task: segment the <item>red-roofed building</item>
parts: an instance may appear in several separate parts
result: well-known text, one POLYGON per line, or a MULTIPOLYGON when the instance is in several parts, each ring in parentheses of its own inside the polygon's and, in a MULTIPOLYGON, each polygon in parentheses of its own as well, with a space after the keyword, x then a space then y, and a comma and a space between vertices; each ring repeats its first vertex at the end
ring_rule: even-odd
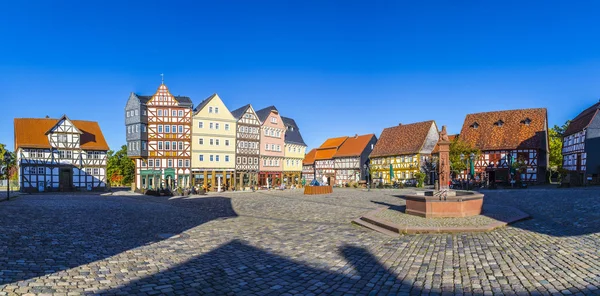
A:
POLYGON ((374 147, 377 142, 377 138, 373 133, 359 136, 357 135, 347 138, 345 142, 344 142, 333 156, 335 173, 335 184, 342 186, 351 182, 358 182, 365 178, 365 169, 362 167, 369 162, 368 158, 374 147))
POLYGON ((570 171, 579 173, 582 180, 588 182, 587 178, 592 178, 591 182, 598 182, 598 175, 600 172, 600 101, 583 111, 570 122, 563 136, 563 147, 562 151, 563 157, 563 168, 570 171))
POLYGON ((474 165, 476 177, 493 182, 505 182, 510 181, 510 171, 511 163, 521 160, 527 167, 515 174, 515 179, 525 182, 538 183, 545 181, 545 175, 548 162, 548 154, 547 111, 543 108, 525 109, 487 112, 466 115, 459 138, 474 147, 478 148, 482 152, 474 165))
POLYGON ((342 145, 348 138, 346 135, 342 137, 334 138, 327 139, 316 151, 314 164, 316 168, 316 176, 317 180, 321 183, 325 183, 329 185, 335 184, 335 172, 334 161, 333 157, 338 150, 342 145))
POLYGON ((310 152, 306 154, 304 160, 303 158, 302 179, 305 180, 305 184, 310 184, 310 183, 314 178, 314 163, 317 149, 315 148, 311 150, 310 151, 310 152))
POLYGON ((18 177, 21 191, 27 192, 88 190, 106 190, 106 171, 108 146, 97 122, 77 120, 71 120, 64 114, 60 119, 40 118, 14 118, 15 153, 17 157, 18 177))

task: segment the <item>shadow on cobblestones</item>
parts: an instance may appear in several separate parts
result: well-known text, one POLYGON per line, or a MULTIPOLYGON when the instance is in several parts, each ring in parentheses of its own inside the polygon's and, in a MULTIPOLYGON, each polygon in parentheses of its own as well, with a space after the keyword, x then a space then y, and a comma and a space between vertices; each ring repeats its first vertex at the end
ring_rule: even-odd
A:
MULTIPOLYGON (((138 247, 158 242, 167 238, 176 236, 187 230, 212 220, 237 216, 228 197, 209 197, 191 200, 175 200, 161 199, 152 200, 160 204, 149 202, 142 197, 133 198, 114 196, 85 196, 33 195, 23 197, 0 205, 0 269, 0 285, 29 279, 55 273, 107 258, 138 247)), ((90 274, 89 270, 81 273, 82 277, 90 274)))
POLYGON ((591 188, 583 188, 579 189, 551 189, 495 190, 481 191, 485 194, 484 203, 487 204, 513 206, 529 214, 531 219, 511 224, 511 226, 534 232, 558 237, 569 236, 577 236, 596 233, 600 233, 600 190, 591 188))
POLYGON ((364 295, 371 293, 402 293, 411 291, 412 285, 402 287, 402 281, 383 267, 372 254, 362 247, 346 246, 340 247, 339 252, 347 261, 341 266, 331 267, 311 266, 275 254, 250 245, 240 240, 232 240, 216 249, 167 270, 114 289, 98 292, 103 295, 119 294, 162 293, 173 293, 191 295, 274 295, 311 294, 342 295, 350 293, 364 295))

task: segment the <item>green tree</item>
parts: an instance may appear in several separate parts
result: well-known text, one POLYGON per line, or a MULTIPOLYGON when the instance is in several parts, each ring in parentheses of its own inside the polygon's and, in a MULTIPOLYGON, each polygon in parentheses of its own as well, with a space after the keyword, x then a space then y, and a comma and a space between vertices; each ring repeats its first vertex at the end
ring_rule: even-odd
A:
POLYGON ((563 162, 562 150, 563 140, 563 136, 570 122, 571 121, 567 121, 561 126, 555 125, 548 131, 549 145, 549 168, 550 172, 549 177, 552 177, 553 173, 561 171, 563 162))
POLYGON ((459 138, 461 137, 455 137, 452 143, 451 141, 449 154, 451 171, 457 173, 464 171, 468 169, 467 164, 467 160, 472 152, 477 158, 480 154, 480 150, 470 145, 464 141, 459 138), (461 160, 461 154, 464 155, 464 160, 461 160))
POLYGON ((107 173, 107 179, 112 182, 119 183, 115 185, 129 184, 133 182, 135 170, 135 164, 127 155, 127 146, 123 145, 119 151, 108 150, 107 173))
POLYGON ((0 179, 4 180, 5 178, 6 180, 6 176, 7 172, 8 174, 11 179, 15 179, 17 175, 15 170, 16 164, 16 158, 14 153, 8 150, 5 144, 0 143, 0 166, 5 167, 6 165, 4 162, 4 157, 7 152, 11 155, 11 161, 9 164, 9 168, 11 169, 5 169, 0 172, 0 179))

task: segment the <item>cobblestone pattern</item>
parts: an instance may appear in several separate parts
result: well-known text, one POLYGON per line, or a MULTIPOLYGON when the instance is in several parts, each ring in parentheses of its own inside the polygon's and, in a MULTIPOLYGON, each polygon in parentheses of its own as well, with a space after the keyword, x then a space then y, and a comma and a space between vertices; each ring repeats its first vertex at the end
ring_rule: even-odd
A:
POLYGON ((362 295, 437 294, 494 295, 600 294, 600 192, 596 189, 486 191, 486 204, 515 206, 532 215, 532 219, 486 233, 409 235, 393 238, 350 224, 352 219, 381 206, 402 206, 404 201, 395 196, 409 191, 391 190, 369 192, 337 189, 331 196, 303 196, 300 192, 282 191, 212 195, 193 198, 175 198, 131 196, 30 195, 0 205, 0 295, 44 294, 52 295, 105 294, 134 295, 332 295, 358 294, 362 295), (167 239, 168 234, 182 234, 167 239))

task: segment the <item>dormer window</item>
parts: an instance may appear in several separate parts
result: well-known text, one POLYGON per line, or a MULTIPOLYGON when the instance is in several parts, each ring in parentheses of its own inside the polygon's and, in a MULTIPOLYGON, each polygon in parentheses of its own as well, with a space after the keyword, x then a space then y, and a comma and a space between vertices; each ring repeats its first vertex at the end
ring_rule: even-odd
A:
POLYGON ((477 122, 475 122, 471 125, 470 126, 471 128, 476 129, 480 126, 479 125, 477 122))
POLYGON ((531 119, 529 118, 527 118, 523 120, 522 119, 521 123, 527 126, 529 126, 531 122, 531 119))
POLYGON ((499 120, 493 124, 499 127, 502 127, 504 123, 501 119, 499 120))

